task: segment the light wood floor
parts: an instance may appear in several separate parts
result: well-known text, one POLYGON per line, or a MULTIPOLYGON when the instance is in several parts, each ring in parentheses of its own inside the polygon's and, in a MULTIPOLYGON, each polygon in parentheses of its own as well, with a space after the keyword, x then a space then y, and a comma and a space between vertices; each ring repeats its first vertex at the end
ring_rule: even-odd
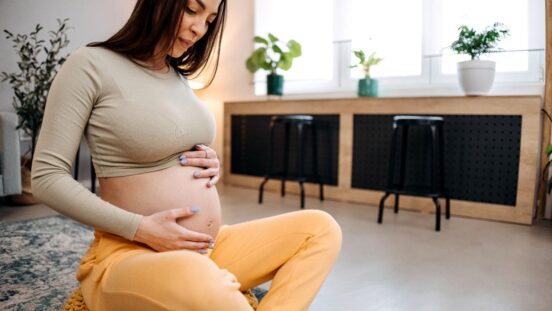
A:
MULTIPOLYGON (((447 221, 443 220, 441 233, 434 232, 434 216, 401 210, 399 214, 393 214, 391 210, 386 210, 382 226, 376 223, 377 207, 331 201, 320 202, 314 198, 307 198, 306 208, 317 208, 330 212, 341 225, 344 235, 342 252, 334 269, 311 307, 313 311, 358 310, 552 310, 552 227, 548 224, 524 226, 453 217, 447 221)), ((225 223, 234 223, 298 210, 298 196, 291 195, 281 198, 279 194, 266 192, 264 205, 257 205, 257 190, 219 186, 225 223)), ((15 207, 5 206, 0 209, 0 221, 13 221, 49 215, 55 212, 44 206, 38 205, 29 207, 15 207)))

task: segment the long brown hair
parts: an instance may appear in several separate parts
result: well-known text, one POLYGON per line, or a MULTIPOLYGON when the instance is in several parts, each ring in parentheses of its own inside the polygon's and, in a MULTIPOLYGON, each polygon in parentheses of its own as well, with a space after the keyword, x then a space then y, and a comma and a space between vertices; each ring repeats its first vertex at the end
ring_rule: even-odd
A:
POLYGON ((191 47, 181 56, 174 58, 169 55, 178 33, 182 15, 188 4, 188 0, 138 0, 127 23, 114 35, 106 41, 89 43, 88 46, 97 47, 103 47, 126 56, 132 60, 147 62, 153 58, 164 57, 165 63, 186 77, 199 75, 206 67, 210 58, 214 53, 214 69, 209 78, 207 85, 211 84, 215 76, 220 56, 220 49, 226 16, 226 0, 221 0, 216 18, 212 22, 204 36, 191 47), (159 49, 155 55, 157 46, 159 49))

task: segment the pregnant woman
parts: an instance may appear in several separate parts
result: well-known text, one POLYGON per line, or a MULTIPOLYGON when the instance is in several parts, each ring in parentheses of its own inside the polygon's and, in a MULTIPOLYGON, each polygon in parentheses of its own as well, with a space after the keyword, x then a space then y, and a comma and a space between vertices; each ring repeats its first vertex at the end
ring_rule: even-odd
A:
POLYGON ((131 16, 121 30, 106 41, 90 44, 72 53, 57 75, 50 90, 33 165, 32 188, 37 197, 62 214, 95 228, 95 239, 81 262, 77 275, 85 302, 90 310, 252 310, 242 292, 272 279, 270 291, 258 306, 258 310, 306 311, 330 271, 340 249, 341 229, 329 214, 316 210, 301 211, 222 227, 220 203, 215 184, 218 179, 219 163, 214 151, 208 147, 214 139, 214 119, 188 86, 187 77, 202 71, 211 59, 217 65, 226 11, 226 0, 138 0, 131 16), (96 196, 71 178, 71 165, 83 134, 87 139, 101 187, 101 197, 96 196))

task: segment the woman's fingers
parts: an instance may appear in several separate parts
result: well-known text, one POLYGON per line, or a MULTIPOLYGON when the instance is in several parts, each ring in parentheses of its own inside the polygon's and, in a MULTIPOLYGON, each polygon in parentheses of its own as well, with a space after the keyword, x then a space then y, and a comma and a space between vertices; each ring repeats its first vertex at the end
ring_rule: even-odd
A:
POLYGON ((179 218, 188 217, 193 215, 198 212, 201 209, 197 207, 185 207, 183 208, 178 208, 165 211, 164 212, 169 214, 170 219, 175 221, 179 218))
POLYGON ((180 241, 193 242, 201 242, 209 244, 212 243, 213 239, 212 237, 206 234, 189 230, 185 230, 187 231, 186 233, 181 235, 180 237, 180 241))
POLYGON ((206 249, 209 247, 210 243, 201 242, 185 241, 180 244, 180 248, 182 249, 195 250, 201 250, 206 249))
POLYGON ((199 144, 201 145, 196 145, 195 148, 197 150, 191 151, 187 151, 182 154, 184 157, 189 158, 202 158, 215 159, 217 158, 217 154, 215 150, 209 147, 199 144))
POLYGON ((207 187, 211 187, 213 186, 219 181, 220 175, 219 176, 217 172, 217 175, 213 176, 209 181, 208 183, 207 181, 207 187))
POLYGON ((186 158, 185 161, 180 160, 180 164, 183 165, 195 167, 211 168, 215 168, 219 167, 219 160, 217 159, 196 158, 186 158))
POLYGON ((220 173, 220 162, 215 151, 211 148, 201 144, 195 146, 196 151, 187 151, 182 154, 179 159, 181 165, 203 168, 203 170, 198 170, 193 173, 194 178, 209 178, 209 181, 205 184, 208 188, 213 186, 218 182, 220 173))
POLYGON ((211 187, 215 185, 219 180, 220 177, 219 172, 219 168, 211 168, 213 169, 209 169, 199 170, 194 172, 193 175, 196 178, 210 178, 209 180, 206 184, 207 187, 211 187))
POLYGON ((212 159, 217 158, 217 155, 215 151, 209 148, 209 150, 189 151, 184 152, 182 155, 187 158, 205 158, 212 159))
POLYGON ((140 223, 134 238, 135 241, 144 243, 158 251, 163 251, 183 249, 189 249, 195 251, 204 250, 211 247, 214 241, 210 235, 189 230, 177 223, 177 219, 185 217, 191 217, 201 209, 195 207, 187 207, 162 211, 143 217, 140 223))
POLYGON ((217 176, 219 173, 219 169, 217 168, 207 168, 209 169, 198 170, 193 173, 193 176, 196 178, 205 178, 217 176))

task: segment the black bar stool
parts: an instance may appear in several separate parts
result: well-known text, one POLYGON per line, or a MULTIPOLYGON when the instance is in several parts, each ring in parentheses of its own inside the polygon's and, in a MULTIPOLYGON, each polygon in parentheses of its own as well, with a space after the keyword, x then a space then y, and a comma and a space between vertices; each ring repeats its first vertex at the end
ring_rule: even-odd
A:
POLYGON ((399 204, 399 194, 418 196, 431 197, 436 207, 436 223, 435 230, 440 232, 440 225, 441 207, 438 198, 445 197, 446 201, 446 218, 450 219, 450 199, 445 189, 444 168, 444 138, 443 127, 444 121, 442 117, 432 116, 395 116, 393 119, 393 131, 392 135, 387 180, 387 184, 384 195, 380 201, 378 219, 378 223, 382 223, 384 207, 384 202, 391 193, 395 194, 394 212, 398 214, 399 204), (405 176, 408 142, 408 135, 410 127, 422 127, 430 130, 431 134, 430 145, 431 149, 428 155, 430 160, 430 177, 431 183, 430 187, 417 185, 405 187, 405 176), (401 135, 400 144, 402 152, 398 155, 399 159, 399 175, 398 182, 395 181, 395 165, 399 132, 401 135))
POLYGON ((285 115, 281 116, 273 116, 270 123, 270 134, 269 151, 267 161, 267 172, 264 179, 260 185, 259 192, 259 204, 263 203, 263 193, 265 184, 271 179, 281 179, 281 197, 285 196, 285 180, 297 180, 300 187, 300 207, 304 209, 304 186, 303 184, 306 180, 303 167, 304 157, 304 149, 306 137, 304 129, 308 125, 312 130, 312 162, 314 169, 314 177, 319 184, 319 196, 321 201, 324 201, 323 190, 323 182, 318 173, 318 156, 317 133, 316 126, 313 116, 307 115, 285 115), (273 166, 275 147, 275 128, 279 125, 284 126, 284 138, 283 151, 283 171, 274 173, 273 166), (297 129, 297 176, 289 176, 288 170, 289 158, 290 132, 291 126, 297 129))

